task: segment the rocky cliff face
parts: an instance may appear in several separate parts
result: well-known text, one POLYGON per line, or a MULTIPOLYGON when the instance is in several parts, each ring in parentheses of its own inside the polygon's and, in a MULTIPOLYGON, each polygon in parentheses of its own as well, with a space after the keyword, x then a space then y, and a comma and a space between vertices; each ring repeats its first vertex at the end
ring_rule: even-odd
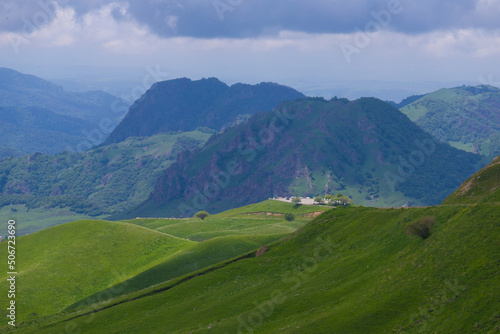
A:
POLYGON ((379 206, 412 204, 419 205, 429 205, 439 203, 464 180, 479 168, 480 157, 453 148, 436 142, 398 110, 377 99, 370 98, 355 101, 339 100, 307 99, 283 104, 271 112, 257 114, 246 123, 211 138, 204 148, 194 154, 188 153, 181 154, 178 159, 158 181, 148 201, 129 215, 189 215, 198 210, 207 210, 213 213, 266 199, 275 195, 292 195, 309 196, 341 192, 352 197, 356 203, 379 206))
POLYGON ((303 98, 304 95, 291 88, 271 83, 263 83, 256 85, 237 84, 229 86, 214 78, 193 81, 184 78, 157 83, 150 88, 130 109, 128 114, 108 138, 107 143, 119 142, 129 137, 149 136, 163 132, 178 131, 189 131, 194 130, 198 127, 206 127, 218 130, 228 127, 245 120, 255 113, 270 110, 285 101, 303 98))

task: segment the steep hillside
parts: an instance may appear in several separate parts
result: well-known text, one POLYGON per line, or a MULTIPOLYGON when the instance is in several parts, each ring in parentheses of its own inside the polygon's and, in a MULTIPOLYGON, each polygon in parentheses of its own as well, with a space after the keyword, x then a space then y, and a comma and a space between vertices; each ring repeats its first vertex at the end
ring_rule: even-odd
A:
POLYGON ((240 206, 261 201, 276 195, 288 195, 313 196, 325 193, 335 194, 341 192, 351 197, 356 203, 379 206, 426 205, 438 204, 464 180, 480 168, 480 157, 432 141, 431 137, 396 109, 377 99, 367 98, 355 101, 311 99, 285 103, 272 112, 258 114, 248 122, 211 138, 205 147, 194 155, 190 153, 181 154, 177 162, 170 167, 158 181, 149 200, 136 210, 116 217, 152 216, 190 214, 198 210, 206 209, 213 213, 240 206))
POLYGON ((500 211, 497 206, 479 205, 474 207, 464 206, 444 206, 428 208, 393 209, 359 208, 337 209, 326 212, 297 232, 293 238, 270 245, 267 253, 260 257, 241 256, 239 261, 226 262, 135 293, 31 323, 20 324, 18 331, 24 333, 58 333, 70 328, 86 333, 298 333, 304 334, 361 333, 496 333, 500 325, 500 314, 498 309, 500 276, 498 267, 500 228, 500 211), (429 218, 435 221, 432 233, 427 239, 407 234, 407 226, 429 218))
POLYGON ((258 112, 270 110, 285 101, 304 97, 304 95, 291 88, 272 83, 262 83, 257 85, 237 84, 229 86, 215 78, 204 79, 196 81, 185 78, 155 83, 130 109, 126 116, 105 142, 108 144, 122 141, 130 136, 149 136, 163 132, 176 131, 191 131, 199 127, 207 127, 218 130, 246 120, 252 115, 258 112))
POLYGON ((123 100, 101 91, 81 93, 66 92, 60 87, 35 76, 23 74, 7 68, 0 68, 0 131, 2 135, 2 144, 9 148, 26 153, 40 152, 52 154, 67 150, 75 151, 89 148, 103 142, 106 137, 118 123, 125 113, 128 106, 123 100))
POLYGON ((146 200, 151 192, 158 177, 175 161, 177 154, 185 150, 191 150, 201 147, 216 132, 209 129, 201 129, 185 133, 163 134, 147 138, 131 138, 121 143, 101 147, 79 154, 66 152, 53 156, 38 153, 16 158, 7 158, 0 161, 0 218, 5 220, 22 211, 22 220, 18 226, 20 233, 30 233, 61 222, 74 220, 74 214, 82 214, 86 217, 108 215, 124 210, 129 210, 146 200), (41 219, 43 215, 37 215, 29 220, 29 210, 34 214, 38 210, 44 211, 48 219, 41 219), (53 218, 60 213, 64 215, 59 219, 53 218), (1 208, 10 206, 10 210, 1 210, 1 208), (73 213, 67 216, 70 209, 73 213))
POLYGON ((401 109, 411 120, 438 139, 460 149, 485 155, 495 156, 500 154, 500 89, 490 86, 463 86, 450 89, 442 89, 426 95, 401 109))
POLYGON ((500 204, 500 156, 495 158, 492 163, 473 175, 456 190, 456 191, 446 198, 442 204, 446 205, 453 204, 464 204, 487 203, 493 203, 500 204))

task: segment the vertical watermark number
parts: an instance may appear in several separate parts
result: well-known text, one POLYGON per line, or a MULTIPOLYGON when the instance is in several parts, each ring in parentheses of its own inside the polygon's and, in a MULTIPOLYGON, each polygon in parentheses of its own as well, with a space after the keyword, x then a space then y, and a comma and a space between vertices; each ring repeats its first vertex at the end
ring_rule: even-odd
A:
POLYGON ((9 325, 15 327, 16 315, 16 277, 17 273, 16 268, 16 220, 8 220, 8 235, 7 239, 8 245, 8 257, 7 261, 8 265, 7 280, 9 283, 9 288, 8 295, 9 303, 7 318, 11 321, 7 321, 9 325))

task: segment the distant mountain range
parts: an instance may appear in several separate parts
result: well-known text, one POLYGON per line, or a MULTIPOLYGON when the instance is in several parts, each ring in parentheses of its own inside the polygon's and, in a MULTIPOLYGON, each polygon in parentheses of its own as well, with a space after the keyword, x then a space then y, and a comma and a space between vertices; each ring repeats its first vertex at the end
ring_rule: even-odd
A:
POLYGON ((444 88, 421 97, 416 96, 404 101, 398 106, 402 112, 423 129, 442 142, 446 142, 457 148, 484 155, 495 156, 500 154, 500 89, 492 86, 480 85, 482 86, 464 86, 448 89, 444 88))
POLYGON ((0 130, 5 134, 0 149, 0 208, 12 204, 24 204, 28 208, 65 208, 87 216, 111 215, 115 218, 142 216, 174 216, 191 214, 201 208, 215 212, 260 201, 273 196, 312 196, 342 192, 359 204, 374 206, 436 205, 465 179, 487 162, 487 158, 452 148, 438 141, 460 134, 463 142, 449 141, 452 145, 472 152, 474 147, 465 140, 474 139, 480 153, 490 156, 495 150, 498 133, 499 89, 487 86, 446 89, 422 96, 411 96, 398 103, 369 98, 359 100, 310 98, 291 88, 272 83, 227 85, 214 78, 198 80, 179 79, 156 83, 137 101, 103 144, 104 133, 98 129, 104 117, 118 117, 114 109, 120 101, 104 93, 69 93, 45 80, 1 68, 0 93, 0 130), (95 145, 102 145, 79 156, 66 153, 53 156, 34 154, 19 158, 4 158, 35 151, 52 154, 83 144, 83 150, 95 145), (460 127, 448 120, 451 115, 461 115, 460 127), (222 132, 209 139, 217 130, 222 132), (91 138, 81 137, 86 132, 91 138), (434 135, 434 139, 422 129, 434 135))
POLYGON ((103 142, 127 111, 128 107, 127 103, 120 99, 104 92, 98 91, 82 93, 66 92, 59 86, 32 75, 23 74, 7 68, 0 68, 0 130, 2 134, 1 145, 5 147, 4 154, 27 154, 37 152, 53 154, 64 150, 77 151, 84 151, 103 142))
POLYGON ((464 180, 480 167, 482 157, 436 142, 398 110, 375 98, 366 98, 354 101, 343 99, 334 99, 327 101, 321 98, 310 98, 283 104, 271 112, 260 113, 252 117, 247 123, 239 125, 211 138, 204 148, 194 154, 186 152, 180 155, 177 162, 172 165, 158 181, 150 198, 137 209, 116 217, 186 215, 202 209, 217 212, 230 208, 261 201, 273 196, 312 196, 320 194, 341 192, 353 198, 356 203, 375 206, 429 205, 438 204, 464 180))
POLYGON ((192 131, 199 127, 207 127, 219 131, 247 120, 253 114, 264 111, 268 111, 285 101, 306 97, 303 94, 291 88, 273 83, 261 83, 257 85, 251 85, 239 83, 229 86, 215 78, 211 78, 195 81, 183 78, 156 83, 138 100, 134 103, 123 120, 106 140, 106 144, 119 142, 130 137, 143 137, 165 132, 192 131))

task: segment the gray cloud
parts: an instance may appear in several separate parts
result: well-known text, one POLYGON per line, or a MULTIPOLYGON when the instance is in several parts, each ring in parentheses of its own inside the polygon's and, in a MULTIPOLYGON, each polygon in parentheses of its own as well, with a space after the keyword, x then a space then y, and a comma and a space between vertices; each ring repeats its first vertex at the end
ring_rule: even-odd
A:
MULTIPOLYGON (((388 4, 398 0, 232 0, 129 0, 129 13, 125 17, 118 12, 114 13, 116 20, 128 20, 133 19, 148 27, 156 34, 163 37, 180 36, 187 36, 204 38, 225 37, 241 38, 275 34, 283 29, 311 33, 346 33, 365 28, 367 23, 374 20, 372 13, 387 10, 388 4)), ((447 29, 467 28, 500 29, 500 5, 490 5, 488 9, 481 8, 480 0, 400 0, 402 11, 396 15, 392 15, 388 29, 411 34, 447 29)), ((0 4, 0 31, 21 31, 31 21, 36 28, 53 17, 52 6, 46 5, 53 0, 3 0, 0 4)), ((115 1, 109 0, 57 0, 60 4, 74 8, 79 16, 115 1)))

